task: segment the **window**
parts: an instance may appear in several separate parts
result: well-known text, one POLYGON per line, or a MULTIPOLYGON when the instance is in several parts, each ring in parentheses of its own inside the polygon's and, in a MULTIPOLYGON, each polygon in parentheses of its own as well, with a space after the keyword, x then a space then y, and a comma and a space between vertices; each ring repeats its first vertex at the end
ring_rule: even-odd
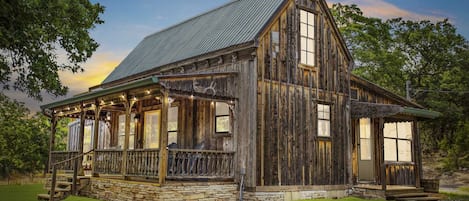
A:
MULTIPOLYGON (((125 138, 125 115, 119 115, 118 119, 119 123, 118 132, 118 144, 119 148, 123 149, 124 148, 125 138)), ((135 127, 135 123, 133 120, 135 116, 135 114, 131 114, 130 128, 129 145, 129 149, 134 149, 134 141, 135 127)))
POLYGON ((329 105, 319 104, 317 105, 318 113, 318 136, 329 137, 330 135, 330 107, 329 105))
POLYGON ((218 133, 230 133, 230 118, 229 105, 226 103, 220 102, 216 102, 215 105, 215 132, 218 133))
POLYGON ((161 115, 161 111, 159 110, 154 110, 152 111, 148 111, 144 113, 144 148, 159 148, 159 140, 160 122, 159 120, 161 115))
POLYGON ((178 107, 176 106, 174 107, 170 107, 168 110, 168 129, 167 127, 168 133, 168 145, 173 144, 171 143, 177 144, 177 140, 178 124, 178 107))
POLYGON ((363 118, 359 120, 360 128, 360 159, 363 160, 371 160, 371 147, 371 122, 369 118, 363 118))
POLYGON ((353 88, 351 89, 350 90, 350 94, 351 92, 350 96, 351 100, 358 100, 358 89, 353 88))
POLYGON ((385 123, 384 128, 384 143, 385 161, 401 161, 408 162, 412 161, 412 147, 411 149, 412 141, 412 126, 411 122, 402 122, 398 123, 385 123))
POLYGON ((315 15, 312 13, 302 10, 300 10, 300 42, 301 40, 300 49, 300 62, 307 65, 314 66, 315 64, 315 15))

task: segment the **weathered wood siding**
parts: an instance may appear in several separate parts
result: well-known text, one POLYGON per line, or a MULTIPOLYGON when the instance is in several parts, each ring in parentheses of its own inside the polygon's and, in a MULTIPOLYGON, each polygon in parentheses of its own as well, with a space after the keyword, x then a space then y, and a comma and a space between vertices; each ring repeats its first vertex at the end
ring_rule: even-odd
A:
POLYGON ((320 1, 298 1, 298 6, 292 0, 274 20, 260 38, 258 51, 257 118, 257 185, 327 185, 344 184, 348 182, 349 145, 348 138, 349 129, 348 112, 349 72, 348 68, 350 60, 345 56, 345 51, 339 43, 339 38, 332 29, 334 25, 325 12, 326 7, 320 1), (316 13, 316 66, 305 66, 299 63, 299 9, 303 9, 316 13), (317 137, 317 107, 318 103, 331 105, 331 137, 317 137), (275 33, 279 33, 278 41, 275 33))

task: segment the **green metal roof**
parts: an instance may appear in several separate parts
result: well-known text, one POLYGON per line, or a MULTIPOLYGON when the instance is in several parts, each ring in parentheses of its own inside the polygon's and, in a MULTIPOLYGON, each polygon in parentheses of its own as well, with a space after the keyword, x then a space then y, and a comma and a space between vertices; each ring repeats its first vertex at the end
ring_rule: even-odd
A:
POLYGON ((41 109, 49 109, 75 103, 78 103, 82 101, 91 100, 99 97, 108 95, 136 88, 158 83, 159 79, 153 76, 151 77, 135 81, 104 89, 89 92, 82 94, 66 99, 41 106, 41 109))
POLYGON ((441 114, 441 113, 424 109, 417 108, 411 107, 403 107, 403 111, 399 113, 403 114, 407 114, 418 117, 432 119, 439 117, 441 114))
POLYGON ((265 25, 281 6, 284 0, 234 0, 220 7, 202 14, 190 19, 146 37, 137 46, 116 68, 103 82, 104 84, 169 64, 226 48, 254 41, 265 25))

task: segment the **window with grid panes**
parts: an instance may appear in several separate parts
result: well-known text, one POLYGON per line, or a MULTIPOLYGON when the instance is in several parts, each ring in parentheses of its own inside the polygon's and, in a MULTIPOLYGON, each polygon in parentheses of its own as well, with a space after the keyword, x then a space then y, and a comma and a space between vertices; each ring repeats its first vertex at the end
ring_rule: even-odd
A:
POLYGON ((411 122, 400 122, 398 123, 385 123, 383 132, 384 136, 384 143, 385 161, 393 161, 412 162, 412 126, 411 122))
POLYGON ((317 105, 318 123, 318 136, 323 137, 329 137, 330 135, 330 105, 320 104, 317 105))
POLYGON ((307 11, 301 10, 300 11, 300 63, 311 66, 315 66, 315 14, 312 13, 307 11))

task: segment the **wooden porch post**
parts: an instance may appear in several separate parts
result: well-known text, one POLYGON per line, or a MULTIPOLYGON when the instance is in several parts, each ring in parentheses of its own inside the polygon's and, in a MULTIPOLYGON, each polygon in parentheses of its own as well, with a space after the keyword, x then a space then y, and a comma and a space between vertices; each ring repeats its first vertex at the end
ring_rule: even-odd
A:
POLYGON ((94 126, 93 141, 93 149, 94 151, 93 156, 93 160, 92 175, 94 176, 98 176, 95 172, 96 157, 96 153, 95 153, 98 147, 99 136, 100 118, 101 106, 100 106, 98 101, 95 101, 95 106, 94 110, 95 116, 94 126))
POLYGON ((165 182, 165 178, 167 173, 168 149, 167 151, 168 138, 167 125, 168 113, 169 103, 168 96, 168 92, 169 91, 165 90, 163 92, 161 112, 160 123, 160 137, 159 146, 160 150, 159 157, 159 163, 158 172, 159 184, 164 184, 165 182))
POLYGON ((381 165, 380 170, 380 176, 382 188, 382 190, 386 190, 386 166, 384 158, 384 118, 381 117, 380 119, 379 117, 378 135, 379 145, 380 146, 379 153, 379 164, 381 165))
POLYGON ((129 148, 130 131, 131 113, 132 108, 135 101, 131 100, 130 101, 126 95, 125 100, 126 100, 125 105, 125 136, 123 152, 122 159, 122 174, 126 179, 127 171, 127 152, 129 148))
POLYGON ((52 166, 52 151, 54 151, 55 143, 55 138, 57 122, 57 118, 53 113, 50 120, 51 126, 50 140, 49 147, 49 154, 48 161, 47 172, 49 172, 51 170, 52 166))
POLYGON ((418 125, 418 123, 415 119, 412 124, 412 129, 413 137, 412 135, 413 141, 413 149, 414 155, 415 171, 414 169, 415 175, 415 184, 417 188, 420 188, 421 186, 420 179, 421 181, 422 171, 421 151, 420 141, 420 137, 418 125))
MULTIPOLYGON (((78 155, 79 155, 83 154, 83 150, 84 146, 83 145, 84 141, 84 137, 85 119, 85 115, 86 111, 84 109, 83 103, 84 102, 80 103, 80 123, 79 136, 79 140, 78 155)), ((78 171, 79 175, 84 175, 83 162, 83 156, 80 156, 78 160, 78 167, 79 165, 78 171)), ((75 169, 74 171, 76 171, 75 169)))

